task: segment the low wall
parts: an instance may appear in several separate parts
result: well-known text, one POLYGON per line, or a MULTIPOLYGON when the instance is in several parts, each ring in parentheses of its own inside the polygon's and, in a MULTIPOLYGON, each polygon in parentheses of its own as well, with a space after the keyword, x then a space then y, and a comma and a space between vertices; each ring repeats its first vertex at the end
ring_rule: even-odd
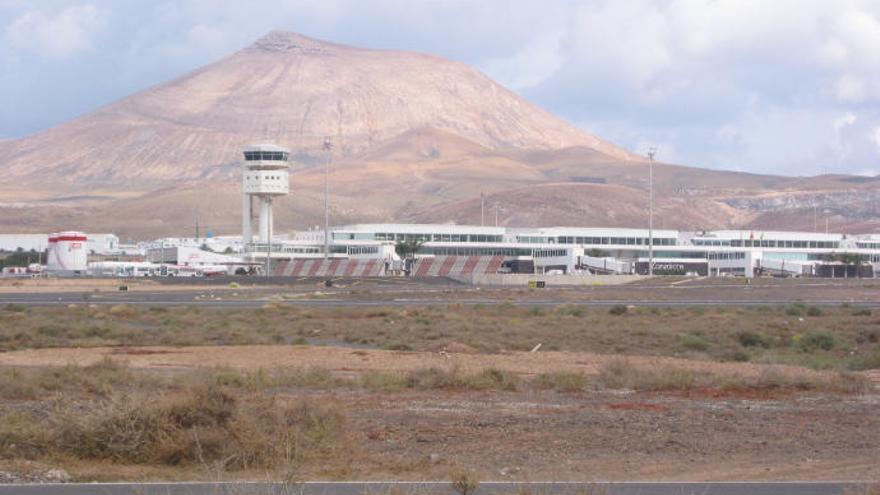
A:
POLYGON ((529 282, 535 280, 544 281, 548 288, 564 286, 588 286, 617 285, 629 283, 649 278, 645 276, 631 275, 543 275, 521 274, 474 274, 467 276, 453 276, 447 277, 457 281, 473 285, 523 287, 527 286, 529 282))

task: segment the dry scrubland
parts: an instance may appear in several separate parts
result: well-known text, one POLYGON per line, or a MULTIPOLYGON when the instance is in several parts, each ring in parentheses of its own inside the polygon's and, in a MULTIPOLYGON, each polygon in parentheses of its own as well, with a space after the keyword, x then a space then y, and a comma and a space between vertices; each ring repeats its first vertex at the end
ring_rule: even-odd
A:
POLYGON ((238 478, 361 478, 446 479, 466 466, 473 477, 487 479, 593 479, 880 478, 880 422, 876 390, 864 371, 880 367, 880 316, 860 308, 817 308, 799 305, 774 308, 521 308, 510 305, 466 307, 448 305, 385 309, 292 308, 270 304, 261 309, 136 308, 125 306, 39 308, 5 307, 0 318, 0 416, 0 470, 27 472, 62 466, 77 479, 238 478), (254 356, 246 366, 221 366, 207 358, 209 346, 237 345, 235 352, 254 356), (294 356, 312 354, 308 366, 276 365, 270 358, 287 349, 294 356), (176 364, 148 364, 165 354, 176 364), (190 361, 174 361, 175 353, 190 354, 190 361), (26 366, 15 360, 40 355, 26 366), (357 365, 368 358, 377 359, 371 367, 357 365), (61 348, 101 346, 93 351, 61 348), (541 343, 538 353, 522 353, 541 343), (191 362, 203 355, 205 367, 191 362), (91 357, 75 363, 77 353, 91 357))
POLYGON ((554 308, 520 307, 509 304, 477 306, 441 305, 399 308, 308 308, 269 304, 260 309, 223 309, 77 305, 66 308, 28 308, 12 305, 0 312, 0 350, 9 351, 32 348, 167 345, 172 346, 294 344, 336 345, 393 350, 439 351, 451 343, 462 344, 480 352, 527 351, 541 343, 541 350, 655 356, 674 356, 692 359, 802 365, 815 369, 859 370, 880 368, 880 313, 874 314, 868 309, 851 307, 821 308, 797 303, 780 307, 738 308, 717 307, 671 308, 588 308, 571 305, 554 308))

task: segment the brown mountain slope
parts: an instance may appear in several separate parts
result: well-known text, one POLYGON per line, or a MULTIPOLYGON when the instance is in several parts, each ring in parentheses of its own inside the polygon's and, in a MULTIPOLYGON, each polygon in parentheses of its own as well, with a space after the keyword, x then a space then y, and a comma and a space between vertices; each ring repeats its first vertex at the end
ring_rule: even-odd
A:
MULTIPOLYGON (((230 234, 239 231, 240 146, 257 141, 271 141, 288 147, 295 153, 290 196, 276 201, 277 232, 321 224, 325 136, 332 136, 331 195, 333 223, 401 221, 479 223, 479 194, 486 193, 487 217, 494 221, 495 204, 503 225, 645 226, 647 165, 644 159, 569 125, 510 92, 467 65, 428 55, 347 47, 276 30, 237 53, 167 83, 150 88, 54 128, 17 140, 0 142, 0 231, 26 232, 69 229, 116 232, 137 238, 190 233, 197 218, 204 229, 230 234)), ((793 178, 657 164, 655 168, 658 226, 685 229, 729 227, 822 230, 827 217, 832 231, 875 231, 880 225, 880 180, 843 176, 793 178)))
POLYGON ((617 157, 638 158, 566 123, 517 96, 465 64, 416 53, 362 49, 324 42, 287 32, 273 31, 247 48, 175 80, 138 93, 63 125, 0 147, 2 170, 8 176, 36 185, 32 172, 38 165, 42 171, 41 183, 57 181, 69 187, 102 184, 145 190, 174 180, 235 177, 239 146, 255 141, 274 141, 290 147, 299 160, 308 164, 319 154, 325 136, 333 136, 337 155, 346 156, 369 149, 378 143, 411 130, 428 126, 455 134, 486 147, 551 149, 578 145, 617 157))

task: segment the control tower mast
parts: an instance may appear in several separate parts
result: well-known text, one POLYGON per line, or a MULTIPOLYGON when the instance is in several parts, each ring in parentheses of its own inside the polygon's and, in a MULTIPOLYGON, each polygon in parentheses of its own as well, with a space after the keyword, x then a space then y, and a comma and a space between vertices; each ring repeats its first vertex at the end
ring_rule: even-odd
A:
POLYGON ((272 203, 275 196, 287 195, 289 191, 289 151, 282 147, 270 144, 261 144, 244 147, 243 186, 242 240, 245 245, 253 242, 252 222, 254 214, 254 199, 258 205, 259 212, 258 231, 258 243, 267 244, 271 242, 273 223, 272 203))

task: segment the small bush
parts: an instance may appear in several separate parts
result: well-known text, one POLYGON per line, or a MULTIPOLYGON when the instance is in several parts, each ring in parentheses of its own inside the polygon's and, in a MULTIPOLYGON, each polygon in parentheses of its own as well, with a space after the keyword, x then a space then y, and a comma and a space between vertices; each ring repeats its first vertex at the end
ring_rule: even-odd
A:
POLYGON ((679 337, 679 340, 678 344, 680 348, 692 351, 706 351, 712 346, 703 336, 694 334, 687 334, 679 337))
POLYGON ((812 352, 819 350, 829 351, 835 348, 837 344, 835 335, 831 332, 818 330, 814 330, 808 332, 797 339, 797 345, 800 350, 804 352, 812 352))
POLYGON ((566 315, 576 317, 582 317, 585 313, 583 308, 576 306, 571 305, 567 305, 559 308, 559 314, 564 316, 566 315))
POLYGON ((849 368, 853 370, 865 370, 880 369, 880 349, 874 349, 872 353, 858 357, 850 363, 849 368))
POLYGON ((628 309, 626 305, 625 305, 620 304, 612 306, 609 310, 609 314, 617 316, 623 315, 627 313, 628 309))
POLYGON ((760 333, 750 332, 742 332, 737 335, 737 339, 742 347, 756 347, 769 348, 771 343, 770 339, 766 334, 760 333))
POLYGON ((125 304, 119 304, 111 307, 108 312, 112 315, 119 317, 130 317, 134 315, 135 311, 132 307, 125 304))
POLYGON ((465 374, 456 369, 449 371, 433 368, 429 368, 412 371, 406 374, 404 381, 407 388, 419 390, 445 389, 454 390, 515 390, 518 383, 518 377, 510 373, 492 368, 484 370, 475 374, 465 374))
POLYGON ((4 308, 4 311, 21 313, 26 311, 26 307, 24 305, 15 303, 7 303, 4 308))
MULTIPOLYGON (((65 406, 53 412, 27 440, 44 454, 61 454, 83 459, 130 463, 160 463, 166 465, 217 463, 225 469, 270 468, 343 447, 346 434, 343 419, 338 412, 309 402, 301 402, 291 405, 282 404, 271 396, 259 394, 237 399, 220 387, 210 385, 186 390, 163 397, 115 395, 109 400, 65 406)), ((0 425, 0 447, 3 441, 2 430, 0 425)))
POLYGON ((579 392, 584 390, 588 382, 587 377, 583 373, 559 371, 539 374, 532 382, 535 387, 542 389, 554 390, 562 392, 579 392))
POLYGON ((383 349, 387 350, 398 351, 411 351, 414 349, 409 344, 401 343, 390 343, 383 346, 383 349))
POLYGON ((698 374, 689 370, 667 366, 649 369, 635 366, 625 360, 614 360, 601 367, 599 378, 603 385, 612 389, 626 389, 651 391, 674 390, 684 390, 694 388, 698 383, 698 374))
POLYGON ((390 391, 394 391, 403 389, 407 387, 409 383, 406 377, 400 374, 383 372, 372 372, 361 375, 359 385, 364 388, 373 390, 390 391))
POLYGON ((854 310, 852 313, 853 316, 870 316, 873 314, 872 313, 871 309, 867 308, 861 308, 854 310))
POLYGON ((451 482, 453 490, 459 495, 473 495, 479 486, 479 480, 471 473, 463 470, 452 473, 451 482))
POLYGON ((751 357, 748 353, 740 350, 738 350, 729 355, 729 360, 737 362, 746 362, 750 361, 751 357))
POLYGON ((822 309, 816 306, 811 306, 807 309, 806 314, 811 317, 822 316, 822 309))
POLYGON ((785 313, 790 316, 802 316, 806 310, 806 306, 802 303, 793 303, 786 308, 785 313))
POLYGON ((478 390, 516 390, 519 380, 517 376, 511 373, 493 368, 489 368, 474 375, 465 376, 462 381, 467 389, 478 390))

